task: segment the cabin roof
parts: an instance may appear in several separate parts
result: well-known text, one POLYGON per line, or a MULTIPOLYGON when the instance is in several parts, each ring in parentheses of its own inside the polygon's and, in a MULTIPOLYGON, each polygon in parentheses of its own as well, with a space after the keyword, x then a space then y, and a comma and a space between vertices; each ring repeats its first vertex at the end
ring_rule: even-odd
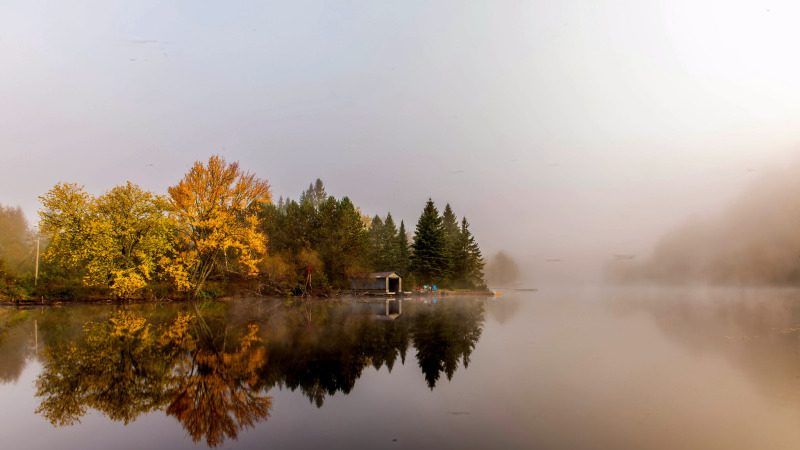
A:
POLYGON ((400 277, 397 273, 393 271, 387 272, 381 272, 365 273, 359 274, 351 278, 358 279, 377 279, 390 277, 394 275, 395 276, 400 277))
POLYGON ((369 274, 369 277, 380 278, 384 278, 388 277, 392 275, 397 275, 396 272, 375 272, 369 274))

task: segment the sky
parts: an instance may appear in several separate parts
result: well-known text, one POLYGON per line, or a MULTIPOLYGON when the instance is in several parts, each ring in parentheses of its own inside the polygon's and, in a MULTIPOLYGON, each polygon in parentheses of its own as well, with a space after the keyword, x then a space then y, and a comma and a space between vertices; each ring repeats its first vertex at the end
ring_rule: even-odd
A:
POLYGON ((800 113, 800 62, 795 53, 800 37, 800 4, 795 2, 679 1, 578 1, 232 2, 82 1, 58 2, 3 0, 0 4, 0 204, 22 207, 34 224, 40 196, 59 181, 79 182, 96 195, 128 180, 160 193, 179 180, 193 162, 217 153, 270 181, 274 196, 295 196, 315 178, 321 177, 332 195, 347 195, 368 214, 391 212, 412 228, 428 196, 441 207, 449 201, 458 215, 466 215, 487 257, 502 248, 520 261, 535 283, 547 277, 580 279, 616 254, 646 255, 659 235, 690 217, 715 212, 769 169, 796 162, 800 113))

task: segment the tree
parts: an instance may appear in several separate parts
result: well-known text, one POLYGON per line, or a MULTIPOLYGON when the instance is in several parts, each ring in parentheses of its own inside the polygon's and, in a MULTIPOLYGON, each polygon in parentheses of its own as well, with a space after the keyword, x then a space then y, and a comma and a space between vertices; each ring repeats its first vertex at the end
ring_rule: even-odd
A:
POLYGON ((331 197, 323 205, 320 212, 320 232, 314 244, 323 262, 328 280, 334 288, 344 289, 349 287, 349 279, 356 274, 366 271, 367 233, 361 218, 361 213, 347 196, 338 201, 331 197))
POLYGON ((507 254, 503 251, 499 251, 491 260, 487 266, 486 275, 488 282, 500 287, 512 285, 519 280, 520 272, 516 262, 507 254))
POLYGON ((222 271, 251 275, 258 273, 260 263, 266 251, 266 236, 259 224, 258 214, 262 204, 271 202, 269 184, 252 174, 242 172, 237 162, 229 163, 219 156, 212 156, 205 165, 198 161, 178 184, 168 189, 171 200, 171 212, 178 230, 177 255, 169 269, 178 289, 189 291, 194 298, 199 295, 207 279, 212 273, 222 271))
POLYGON ((79 273, 84 284, 88 286, 110 289, 112 295, 121 298, 135 297, 160 271, 163 263, 172 248, 173 230, 166 215, 166 200, 143 190, 129 181, 126 185, 116 187, 98 198, 92 197, 76 184, 58 184, 41 198, 43 207, 40 213, 42 233, 51 241, 45 254, 45 259, 79 273))
POLYGON ((397 269, 400 274, 404 276, 409 275, 410 258, 410 254, 408 242, 408 237, 404 223, 401 219, 401 222, 397 237, 398 260, 397 269))
POLYGON ((480 249, 469 229, 469 224, 466 218, 463 218, 461 224, 452 252, 451 276, 455 286, 469 288, 485 287, 483 272, 484 263, 480 249))
POLYGON ((90 283, 101 286, 110 286, 112 292, 116 297, 125 298, 133 296, 150 282, 172 250, 173 236, 173 228, 166 215, 167 203, 165 199, 143 190, 136 185, 129 182, 125 185, 116 187, 96 200, 93 205, 92 241, 87 243, 91 248, 88 252, 87 273, 86 280, 90 283))
POLYGON ((31 234, 26 220, 22 211, 19 207, 15 208, 0 206, 0 274, 4 273, 10 276, 17 276, 30 271, 32 258, 31 234))
POLYGON ((377 271, 382 271, 384 264, 383 258, 384 244, 383 242, 384 226, 382 218, 376 214, 373 218, 370 225, 368 233, 369 251, 369 258, 372 268, 377 271))
POLYGON ((318 208, 329 197, 325 190, 324 185, 321 179, 317 178, 313 184, 310 184, 307 190, 301 194, 300 203, 309 202, 314 208, 318 208))
POLYGON ((91 226, 90 222, 92 197, 84 191, 82 186, 72 183, 59 183, 44 195, 39 197, 43 208, 39 211, 40 223, 40 232, 45 235, 49 242, 47 250, 44 255, 46 260, 72 268, 81 266, 84 260, 91 234, 91 226))
POLYGON ((268 271, 263 278, 266 285, 278 287, 278 291, 307 292, 306 285, 310 278, 314 290, 323 292, 330 289, 342 289, 348 287, 350 275, 365 271, 373 254, 368 229, 362 221, 361 213, 348 198, 337 199, 326 194, 320 179, 302 194, 299 202, 287 198, 281 208, 266 204, 261 213, 264 230, 270 238, 268 246, 270 255, 265 266, 268 271))
POLYGON ((432 200, 429 199, 418 221, 412 246, 413 252, 411 258, 411 271, 419 282, 426 283, 441 280, 447 268, 447 263, 444 231, 441 218, 432 200))
POLYGON ((460 231, 457 219, 449 203, 446 205, 442 215, 442 225, 444 233, 445 245, 445 252, 447 260, 447 267, 445 275, 447 284, 452 283, 457 276, 455 273, 458 255, 457 255, 460 236, 460 231))
POLYGON ((400 263, 399 250, 397 237, 398 231, 390 212, 384 219, 377 215, 373 218, 369 229, 370 261, 372 268, 377 271, 397 271, 400 263))
POLYGON ((382 260, 384 268, 379 270, 386 271, 397 271, 400 263, 399 258, 398 237, 398 231, 393 219, 391 213, 388 213, 384 222, 382 237, 382 252, 383 258, 382 260))

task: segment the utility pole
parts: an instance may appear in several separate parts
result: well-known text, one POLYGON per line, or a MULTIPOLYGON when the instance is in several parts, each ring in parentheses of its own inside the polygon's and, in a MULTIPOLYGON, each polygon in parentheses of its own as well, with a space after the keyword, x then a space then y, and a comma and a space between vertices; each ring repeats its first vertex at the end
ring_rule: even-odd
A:
POLYGON ((36 247, 35 268, 35 278, 34 285, 37 286, 38 284, 39 261, 40 243, 40 239, 41 238, 37 237, 36 242, 36 247))

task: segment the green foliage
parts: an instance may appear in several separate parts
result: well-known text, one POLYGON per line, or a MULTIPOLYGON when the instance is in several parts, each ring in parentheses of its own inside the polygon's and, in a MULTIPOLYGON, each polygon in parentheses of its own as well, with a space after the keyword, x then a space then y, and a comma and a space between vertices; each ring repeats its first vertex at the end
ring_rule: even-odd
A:
POLYGON ((483 273, 484 264, 480 249, 469 228, 466 218, 462 219, 460 226, 450 205, 446 205, 443 215, 439 216, 434 203, 429 199, 418 222, 412 246, 411 271, 416 280, 424 284, 438 283, 441 287, 460 288, 485 288, 483 273))
POLYGON ((411 271, 419 282, 427 284, 441 281, 446 274, 448 264, 445 235, 442 219, 432 200, 429 199, 418 221, 412 246, 413 252, 411 256, 411 271))
POLYGON ((320 293, 348 288, 350 278, 353 274, 365 271, 367 266, 369 237, 360 212, 347 197, 337 199, 326 194, 322 181, 318 179, 315 184, 302 194, 300 201, 284 200, 277 205, 264 205, 262 212, 262 225, 270 239, 268 245, 270 257, 266 260, 263 278, 269 290, 281 292, 306 293, 310 290, 320 293))
POLYGON ((381 219, 380 216, 375 216, 372 221, 369 232, 369 240, 370 248, 369 252, 371 268, 375 271, 396 271, 404 275, 408 266, 408 249, 407 242, 401 242, 398 230, 390 213, 388 213, 385 219, 381 219), (405 243, 405 249, 402 248, 405 243))
POLYGON ((483 273, 484 263, 480 249, 469 229, 469 224, 466 218, 463 218, 452 249, 450 264, 450 276, 453 287, 462 288, 485 288, 485 283, 483 273))
POLYGON ((410 275, 409 271, 410 261, 410 252, 409 248, 408 235, 403 221, 401 221, 397 236, 397 270, 401 275, 406 276, 410 275))
POLYGON ((444 234, 445 246, 445 253, 447 260, 447 267, 444 276, 443 283, 450 285, 459 276, 456 274, 457 268, 454 266, 459 262, 455 261, 458 257, 458 250, 460 235, 460 230, 457 218, 452 209, 449 203, 446 205, 442 215, 442 226, 444 234))

